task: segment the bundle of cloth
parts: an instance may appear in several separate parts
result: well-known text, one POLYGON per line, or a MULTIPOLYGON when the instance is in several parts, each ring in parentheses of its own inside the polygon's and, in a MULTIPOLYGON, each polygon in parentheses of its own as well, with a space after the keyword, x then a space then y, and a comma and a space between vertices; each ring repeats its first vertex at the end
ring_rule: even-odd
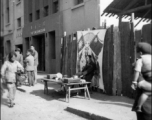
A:
POLYGON ((56 73, 58 74, 49 74, 47 75, 47 79, 55 79, 56 81, 62 79, 63 77, 64 76, 60 73, 56 73))

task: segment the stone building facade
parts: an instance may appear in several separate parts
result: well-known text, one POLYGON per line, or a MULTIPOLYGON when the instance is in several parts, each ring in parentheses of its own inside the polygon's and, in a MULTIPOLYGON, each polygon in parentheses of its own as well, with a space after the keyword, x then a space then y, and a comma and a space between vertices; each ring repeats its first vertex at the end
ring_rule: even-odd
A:
POLYGON ((61 39, 65 32, 67 36, 68 35, 75 33, 77 31, 83 30, 87 30, 88 28, 92 29, 93 27, 98 28, 100 25, 100 0, 25 0, 24 7, 24 22, 23 37, 23 52, 25 56, 27 49, 29 49, 31 43, 32 44, 34 45, 39 54, 39 62, 38 71, 43 71, 49 73, 55 73, 60 72, 60 68, 61 46, 61 39))
POLYGON ((22 51, 23 49, 23 41, 22 32, 24 25, 24 0, 1 0, 3 8, 2 6, 2 13, 3 17, 0 19, 4 22, 2 23, 3 27, 2 30, 3 36, 3 40, 4 52, 4 56, 5 56, 11 51, 15 50, 16 47, 19 47, 22 51))

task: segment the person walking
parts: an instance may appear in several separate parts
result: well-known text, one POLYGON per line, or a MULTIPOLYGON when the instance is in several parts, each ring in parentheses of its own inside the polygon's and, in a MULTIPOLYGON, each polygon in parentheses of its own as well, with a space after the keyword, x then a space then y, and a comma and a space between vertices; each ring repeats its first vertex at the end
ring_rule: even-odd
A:
POLYGON ((25 59, 25 65, 26 63, 25 68, 28 78, 29 86, 32 87, 30 86, 34 86, 34 57, 32 55, 32 50, 28 50, 27 53, 27 57, 25 59))
POLYGON ((37 68, 39 63, 38 60, 38 52, 36 51, 34 46, 32 44, 30 48, 32 50, 32 54, 34 58, 34 77, 35 75, 34 79, 36 85, 37 82, 37 68))
POLYGON ((13 107, 15 105, 14 101, 16 92, 16 84, 15 86, 16 80, 16 72, 19 70, 23 71, 24 69, 22 65, 17 61, 15 59, 16 55, 15 52, 11 52, 10 54, 9 52, 8 59, 8 60, 4 62, 4 63, 1 69, 1 75, 4 82, 5 80, 6 86, 7 84, 8 93, 8 97, 9 107, 13 107))

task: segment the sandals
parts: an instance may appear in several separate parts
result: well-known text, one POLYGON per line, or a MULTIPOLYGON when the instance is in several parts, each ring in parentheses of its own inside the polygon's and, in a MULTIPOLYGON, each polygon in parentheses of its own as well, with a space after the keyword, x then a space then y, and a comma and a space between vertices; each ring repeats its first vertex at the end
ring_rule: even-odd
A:
POLYGON ((137 112, 142 112, 141 109, 141 107, 136 107, 135 110, 137 112))
POLYGON ((137 107, 139 106, 136 107, 131 110, 137 112, 142 112, 141 109, 141 107, 137 107))
POLYGON ((15 103, 11 103, 7 105, 9 106, 8 107, 12 108, 13 106, 14 108, 15 103))
POLYGON ((11 108, 14 107, 13 104, 11 104, 7 105, 11 108))

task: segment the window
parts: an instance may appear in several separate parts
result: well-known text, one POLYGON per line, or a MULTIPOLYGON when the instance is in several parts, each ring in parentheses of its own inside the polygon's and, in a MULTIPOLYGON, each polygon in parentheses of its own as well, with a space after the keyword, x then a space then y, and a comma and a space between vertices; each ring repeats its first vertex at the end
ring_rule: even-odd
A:
POLYGON ((53 0, 53 13, 57 13, 59 10, 59 4, 58 0, 53 0))
POLYGON ((6 0, 6 23, 9 23, 10 21, 10 13, 9 4, 9 0, 6 0))
POLYGON ((27 7, 28 11, 29 14, 33 12, 32 10, 33 6, 33 0, 28 0, 28 5, 27 3, 28 9, 27 7))
POLYGON ((80 4, 84 2, 84 0, 75 0, 75 5, 76 5, 80 4))
POLYGON ((43 13, 44 17, 47 16, 48 16, 49 12, 49 8, 50 7, 46 6, 44 8, 44 15, 43 13))
POLYGON ((21 18, 18 18, 17 21, 17 26, 18 28, 21 27, 21 18))
POLYGON ((32 22, 32 17, 33 17, 31 12, 29 15, 29 22, 32 22))
POLYGON ((40 10, 36 10, 36 20, 40 19, 40 10))
POLYGON ((8 6, 6 9, 6 22, 9 23, 10 21, 10 11, 8 6))

